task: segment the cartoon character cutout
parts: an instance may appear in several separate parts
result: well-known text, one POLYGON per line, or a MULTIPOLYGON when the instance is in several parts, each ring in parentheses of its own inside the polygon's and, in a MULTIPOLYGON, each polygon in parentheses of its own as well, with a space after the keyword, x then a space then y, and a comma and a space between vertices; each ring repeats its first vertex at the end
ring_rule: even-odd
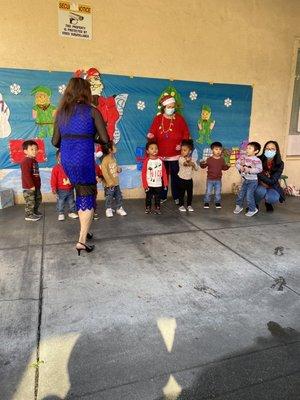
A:
POLYGON ((4 138, 8 137, 11 133, 11 127, 9 121, 10 114, 10 110, 3 98, 2 94, 0 92, 0 138, 4 138))
POLYGON ((39 85, 32 90, 31 95, 35 95, 35 104, 32 109, 32 116, 39 128, 38 138, 52 137, 53 131, 54 118, 56 111, 56 107, 51 104, 51 98, 52 92, 48 87, 39 85))
POLYGON ((205 143, 210 144, 212 143, 211 137, 211 133, 215 125, 215 121, 212 118, 212 111, 210 106, 208 105, 202 105, 201 115, 198 121, 199 134, 199 138, 197 140, 198 143, 203 144, 205 143))
POLYGON ((75 72, 75 77, 82 77, 86 79, 90 82, 93 99, 93 103, 101 113, 105 123, 108 134, 110 139, 117 143, 119 142, 121 134, 118 128, 118 123, 123 115, 123 111, 129 94, 120 94, 107 97, 101 96, 104 89, 104 86, 101 80, 101 74, 96 68, 92 67, 87 70, 88 71, 79 70, 75 72))

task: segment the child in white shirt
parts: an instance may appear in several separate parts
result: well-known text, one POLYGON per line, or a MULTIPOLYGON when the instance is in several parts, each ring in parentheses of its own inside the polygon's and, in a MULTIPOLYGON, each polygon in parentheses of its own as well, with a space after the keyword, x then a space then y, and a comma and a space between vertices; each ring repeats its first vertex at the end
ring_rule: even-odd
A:
POLYGON ((154 197, 155 209, 155 214, 161 214, 160 207, 161 192, 164 188, 168 186, 168 178, 164 164, 162 159, 158 155, 158 147, 155 141, 149 141, 146 145, 146 150, 147 156, 143 162, 142 175, 142 183, 146 193, 146 204, 145 213, 147 214, 151 213, 152 201, 152 197, 154 197))

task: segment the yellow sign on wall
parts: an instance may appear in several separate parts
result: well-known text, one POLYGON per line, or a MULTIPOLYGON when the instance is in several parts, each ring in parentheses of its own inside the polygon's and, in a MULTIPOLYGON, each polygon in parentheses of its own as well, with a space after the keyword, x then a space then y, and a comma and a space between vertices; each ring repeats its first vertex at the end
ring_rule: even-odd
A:
POLYGON ((92 11, 91 6, 83 4, 79 4, 73 3, 66 1, 59 1, 58 6, 58 23, 59 35, 66 37, 89 40, 93 39, 92 38, 92 11))

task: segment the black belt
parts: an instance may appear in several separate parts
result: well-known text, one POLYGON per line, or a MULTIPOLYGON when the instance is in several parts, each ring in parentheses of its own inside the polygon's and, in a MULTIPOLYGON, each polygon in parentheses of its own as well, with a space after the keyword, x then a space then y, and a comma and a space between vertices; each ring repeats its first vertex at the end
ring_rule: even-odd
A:
POLYGON ((62 134, 61 137, 62 141, 64 139, 89 139, 93 140, 93 134, 62 134))

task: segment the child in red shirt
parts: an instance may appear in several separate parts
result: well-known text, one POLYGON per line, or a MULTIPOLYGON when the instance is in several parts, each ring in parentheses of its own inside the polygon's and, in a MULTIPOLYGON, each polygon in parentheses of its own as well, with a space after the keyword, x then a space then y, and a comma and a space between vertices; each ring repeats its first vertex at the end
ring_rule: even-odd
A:
POLYGON ((210 198, 213 191, 214 191, 215 201, 215 206, 218 210, 222 208, 221 203, 222 179, 222 171, 228 170, 230 166, 226 163, 222 154, 223 152, 223 148, 222 143, 218 142, 214 142, 210 145, 212 152, 212 156, 205 161, 200 162, 200 168, 207 168, 207 176, 206 193, 204 197, 204 208, 208 209, 210 205, 210 198))
POLYGON ((42 214, 38 210, 40 204, 42 200, 42 197, 40 189, 41 187, 41 182, 39 172, 39 167, 38 163, 35 158, 38 152, 38 146, 36 142, 32 140, 28 140, 23 142, 22 148, 26 156, 20 165, 21 169, 21 174, 23 193, 24 198, 25 202, 25 221, 37 221, 41 218, 42 214))
POLYGON ((162 160, 158 155, 158 147, 155 141, 149 141, 146 145, 146 150, 147 156, 143 163, 142 174, 142 181, 146 194, 146 206, 145 213, 147 214, 151 213, 152 199, 154 195, 155 210, 155 214, 160 214, 160 201, 161 193, 162 189, 168 187, 168 178, 164 164, 162 160))
POLYGON ((79 218, 76 211, 76 207, 74 199, 74 188, 70 182, 60 162, 60 150, 57 150, 56 154, 57 164, 53 167, 51 175, 51 185, 52 193, 57 195, 57 202, 58 220, 61 221, 65 220, 64 209, 67 202, 70 210, 69 211, 68 216, 73 219, 79 218))

